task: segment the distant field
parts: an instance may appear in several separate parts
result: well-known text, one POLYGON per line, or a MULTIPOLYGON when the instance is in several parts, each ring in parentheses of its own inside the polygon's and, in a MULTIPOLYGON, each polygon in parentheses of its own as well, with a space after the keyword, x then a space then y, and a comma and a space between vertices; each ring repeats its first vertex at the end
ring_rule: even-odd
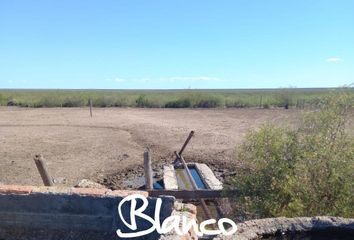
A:
MULTIPOLYGON (((0 105, 5 106, 37 107, 81 107, 89 105, 90 98, 94 107, 136 107, 159 108, 195 108, 234 107, 238 108, 251 107, 269 108, 272 107, 303 107, 317 102, 323 97, 330 94, 335 94, 340 90, 336 89, 321 88, 311 89, 290 88, 288 89, 257 89, 193 90, 32 90, 4 89, 0 90, 0 105)), ((344 91, 353 91, 353 89, 347 89, 344 91)))

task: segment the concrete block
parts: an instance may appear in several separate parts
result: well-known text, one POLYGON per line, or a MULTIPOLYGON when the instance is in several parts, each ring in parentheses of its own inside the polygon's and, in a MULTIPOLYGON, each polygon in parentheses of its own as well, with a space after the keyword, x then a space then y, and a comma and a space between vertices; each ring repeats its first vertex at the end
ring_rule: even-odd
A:
POLYGON ((163 178, 164 186, 166 190, 178 190, 178 184, 176 175, 175 170, 173 165, 166 165, 168 166, 164 166, 163 173, 163 178))
POLYGON ((196 163, 195 166, 197 169, 200 175, 209 189, 217 190, 221 190, 223 189, 222 182, 218 180, 215 176, 213 172, 206 164, 196 163))

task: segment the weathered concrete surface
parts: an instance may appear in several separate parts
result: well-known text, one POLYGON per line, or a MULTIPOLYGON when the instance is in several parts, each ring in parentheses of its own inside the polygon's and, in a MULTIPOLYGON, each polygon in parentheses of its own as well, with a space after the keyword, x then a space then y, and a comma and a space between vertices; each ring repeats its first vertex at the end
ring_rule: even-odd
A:
POLYGON ((222 187, 222 182, 218 180, 215 176, 213 172, 206 164, 196 163, 195 164, 195 165, 201 177, 204 181, 207 186, 207 188, 215 190, 222 190, 223 186, 222 187))
POLYGON ((78 182, 78 184, 74 187, 85 188, 92 188, 103 189, 106 187, 100 184, 87 179, 83 179, 78 182))
POLYGON ((343 218, 337 217, 308 217, 288 218, 280 217, 278 218, 272 218, 262 219, 247 221, 243 223, 237 224, 238 230, 236 234, 232 236, 224 237, 226 236, 220 236, 214 239, 217 240, 227 240, 231 239, 238 240, 250 240, 259 239, 263 235, 272 235, 278 232, 304 232, 317 231, 336 230, 345 233, 354 235, 354 219, 343 218))
MULTIPOLYGON (((38 240, 45 239, 73 239, 77 240, 84 239, 103 239, 107 240, 114 239, 119 239, 116 234, 116 230, 121 228, 124 233, 130 231, 123 223, 118 214, 118 203, 126 196, 132 194, 139 194, 147 196, 147 192, 137 191, 112 191, 107 189, 46 187, 18 186, 0 185, 0 239, 12 240, 13 239, 34 239, 38 240)), ((162 208, 160 214, 161 222, 170 215, 174 206, 174 198, 166 196, 162 196, 162 208)), ((154 218, 156 198, 149 198, 148 199, 149 204, 144 213, 154 218)), ((137 225, 139 230, 147 229, 152 226, 144 220, 137 217, 137 225)), ((130 211, 130 202, 123 209, 123 215, 125 219, 129 219, 130 211)), ((159 235, 155 232, 140 239, 158 239, 159 235)), ((142 202, 138 201, 138 207, 142 202)))
POLYGON ((165 165, 163 171, 163 178, 164 186, 166 190, 178 190, 178 184, 176 175, 175 170, 173 165, 165 165))

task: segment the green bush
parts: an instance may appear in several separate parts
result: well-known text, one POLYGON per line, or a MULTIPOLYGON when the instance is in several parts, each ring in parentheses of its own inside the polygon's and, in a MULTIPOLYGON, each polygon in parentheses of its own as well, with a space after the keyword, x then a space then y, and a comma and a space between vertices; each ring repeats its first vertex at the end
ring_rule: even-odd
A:
POLYGON ((139 107, 143 107, 141 108, 148 107, 150 106, 150 103, 148 99, 145 95, 140 95, 136 100, 136 106, 139 107))
POLYGON ((6 98, 1 94, 0 95, 0 106, 8 104, 6 102, 6 98))
POLYGON ((261 106, 265 109, 269 109, 270 107, 271 106, 267 103, 266 103, 261 106))
POLYGON ((186 96, 189 100, 190 98, 191 106, 191 107, 198 108, 210 108, 221 107, 225 105, 222 98, 219 96, 214 94, 198 93, 190 93, 186 96))
POLYGON ((127 98, 119 98, 115 100, 114 106, 117 107, 125 107, 129 106, 129 102, 127 98))
POLYGON ((223 105, 221 98, 217 97, 209 96, 211 97, 199 99, 195 105, 195 107, 200 108, 212 108, 224 106, 223 105))
POLYGON ((349 115, 353 114, 354 100, 352 95, 344 93, 345 94, 325 98, 318 103, 317 110, 306 114, 298 127, 292 129, 266 125, 255 131, 249 133, 245 141, 238 150, 238 158, 244 162, 244 167, 237 170, 238 174, 230 180, 232 186, 240 189, 240 194, 235 200, 240 214, 255 217, 268 217, 285 216, 290 217, 301 216, 330 215, 348 217, 354 217, 354 141, 353 132, 348 132, 347 121, 349 115))
POLYGON ((35 107, 56 107, 60 106, 59 100, 53 97, 49 96, 44 96, 46 97, 42 97, 35 105, 35 107))
POLYGON ((93 100, 93 103, 92 103, 94 107, 111 107, 115 106, 115 99, 113 97, 107 96, 103 96, 98 98, 97 98, 93 100))
POLYGON ((232 101, 228 100, 229 101, 226 101, 225 105, 227 106, 225 107, 240 108, 244 108, 252 106, 248 103, 242 100, 236 100, 232 101))
POLYGON ((187 108, 192 107, 192 104, 191 99, 187 98, 180 98, 182 99, 173 100, 175 101, 170 101, 165 104, 165 108, 187 108))
POLYGON ((7 100, 7 106, 17 106, 18 104, 17 100, 16 100, 12 97, 8 97, 7 100))
POLYGON ((87 101, 83 98, 79 96, 74 97, 74 96, 72 97, 68 97, 64 99, 62 103, 62 107, 81 107, 87 105, 87 101))
POLYGON ((293 106, 293 97, 291 92, 287 90, 281 90, 276 96, 277 102, 277 106, 280 107, 285 107, 283 108, 288 109, 292 104, 293 106))
POLYGON ((203 94, 189 93, 182 97, 177 99, 177 100, 168 101, 164 106, 164 107, 169 108, 211 108, 220 107, 224 106, 223 100, 221 97, 212 95, 210 94, 203 94))
POLYGON ((146 95, 142 94, 137 98, 135 102, 136 102, 136 107, 147 108, 157 108, 161 107, 161 103, 157 100, 152 98, 153 97, 148 98, 146 95))

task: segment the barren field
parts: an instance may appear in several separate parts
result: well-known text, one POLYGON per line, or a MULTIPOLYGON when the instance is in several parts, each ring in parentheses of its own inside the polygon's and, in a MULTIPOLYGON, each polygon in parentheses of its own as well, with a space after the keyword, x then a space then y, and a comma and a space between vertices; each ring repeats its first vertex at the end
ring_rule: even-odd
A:
POLYGON ((43 185, 32 158, 37 154, 41 154, 45 157, 48 169, 53 178, 66 178, 66 185, 74 185, 81 179, 86 178, 103 183, 112 188, 132 188, 139 183, 139 176, 142 176, 143 151, 147 146, 151 149, 154 166, 158 176, 161 165, 165 162, 173 162, 173 151, 178 151, 191 130, 195 130, 195 135, 186 149, 184 154, 186 161, 195 161, 209 163, 214 170, 219 171, 219 176, 227 170, 232 171, 233 167, 238 163, 234 156, 236 146, 241 142, 248 130, 256 128, 264 123, 290 124, 300 112, 296 110, 270 109, 163 109, 97 108, 93 109, 93 116, 91 120, 88 108, 46 108, 36 109, 30 108, 0 107, 0 182, 8 184, 20 184, 43 185))

